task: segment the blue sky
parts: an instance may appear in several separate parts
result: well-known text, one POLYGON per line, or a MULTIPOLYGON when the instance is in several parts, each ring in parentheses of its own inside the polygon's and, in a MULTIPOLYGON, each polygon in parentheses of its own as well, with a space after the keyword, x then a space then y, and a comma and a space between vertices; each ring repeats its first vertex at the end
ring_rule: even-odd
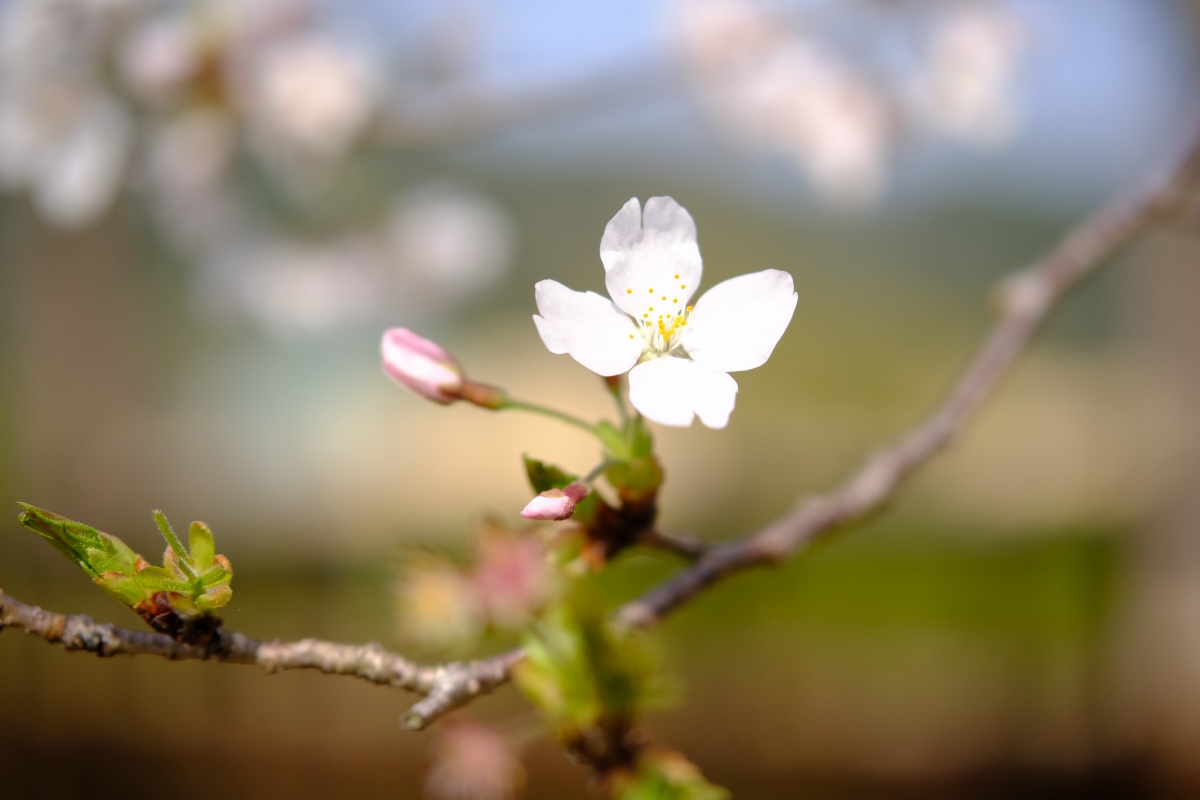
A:
MULTIPOLYGON (((1026 123, 1020 137, 1003 151, 979 152, 952 146, 918 147, 900 157, 893 179, 894 191, 910 197, 941 197, 987 185, 991 192, 1054 205, 1085 203, 1127 179, 1170 147, 1188 116, 1187 96, 1195 86, 1194 24, 1181 0, 1010 0, 1030 20, 1034 39, 1023 86, 1026 123)), ((664 82, 670 62, 669 38, 661 3, 636 0, 552 2, 545 0, 480 0, 458 3, 481 20, 481 64, 492 79, 519 88, 559 86, 616 70, 646 68, 646 80, 664 82)), ((661 100, 632 106, 621 116, 598 114, 522 130, 482 149, 481 156, 531 168, 624 162, 637 169, 639 159, 660 168, 693 169, 700 162, 724 180, 733 174, 766 190, 787 193, 794 180, 781 178, 778 160, 729 153, 705 127, 705 121, 687 97, 664 90, 661 100)), ((363 0, 379 30, 414 31, 449 6, 413 0, 363 0)), ((854 0, 825 0, 826 7, 834 10, 854 0)))

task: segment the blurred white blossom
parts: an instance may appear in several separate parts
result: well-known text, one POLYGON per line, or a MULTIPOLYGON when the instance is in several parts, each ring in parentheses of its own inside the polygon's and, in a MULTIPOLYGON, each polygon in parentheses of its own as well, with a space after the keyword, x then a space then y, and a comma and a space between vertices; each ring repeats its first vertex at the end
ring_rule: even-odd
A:
POLYGON ((282 146, 302 156, 336 158, 346 154, 375 113, 383 81, 371 61, 357 47, 314 32, 266 43, 253 52, 239 74, 239 95, 244 105, 243 110, 265 148, 282 146))
POLYGON ((105 13, 115 6, 51 0, 12 0, 0 9, 0 187, 28 190, 38 211, 51 222, 66 226, 86 225, 106 209, 120 188, 133 134, 133 123, 124 105, 100 82, 102 33, 111 22, 105 13))
POLYGON ((206 299, 211 311, 228 313, 232 311, 257 323, 273 335, 290 336, 325 332, 360 318, 375 309, 380 297, 380 270, 375 261, 375 252, 370 243, 355 237, 327 242, 309 243, 287 239, 270 239, 259 242, 235 243, 208 262, 206 299))
POLYGON ((878 88, 832 51, 813 39, 788 34, 770 21, 766 7, 754 0, 679 0, 673 5, 678 45, 694 89, 714 119, 747 142, 789 156, 824 195, 839 201, 854 203, 874 199, 881 187, 893 133, 889 104, 878 88))
POLYGON ((134 96, 148 103, 162 103, 176 99, 184 84, 195 76, 202 63, 202 45, 197 39, 196 23, 181 15, 151 17, 140 24, 124 42, 118 53, 121 76, 134 96))
POLYGON ((947 135, 983 144, 1000 142, 1010 137, 1017 127, 1016 84, 1028 36, 1024 24, 1011 10, 996 4, 980 3, 950 9, 936 20, 927 50, 913 78, 911 90, 916 108, 928 124, 947 135))
POLYGON ((496 284, 507 272, 513 260, 517 241, 515 225, 501 206, 478 192, 448 183, 436 182, 416 187, 394 202, 386 223, 385 235, 393 260, 393 267, 403 293, 416 298, 421 306, 433 302, 444 305, 478 294, 496 284))
POLYGON ((149 129, 143 158, 141 179, 151 201, 151 210, 178 247, 192 256, 202 255, 216 243, 223 247, 239 238, 239 231, 249 223, 252 213, 235 193, 230 172, 235 153, 237 132, 234 120, 221 111, 198 109, 180 113, 149 129))
POLYGON ((763 137, 792 157, 822 192, 838 201, 857 202, 873 200, 881 190, 891 146, 892 124, 888 103, 878 90, 836 57, 815 45, 796 40, 776 50, 750 75, 744 91, 746 119, 756 121, 763 137))
POLYGON ((880 196, 891 162, 908 136, 931 130, 981 146, 1010 137, 1017 124, 1015 86, 1027 40, 1024 23, 1010 7, 985 0, 931 7, 928 13, 909 16, 921 23, 908 29, 895 24, 895 18, 866 6, 842 16, 811 8, 790 9, 758 0, 672 0, 670 21, 680 58, 694 93, 713 120, 744 143, 789 156, 824 198, 858 205, 880 196), (854 20, 854 36, 847 36, 833 24, 838 18, 854 20), (916 53, 908 63, 899 63, 893 56, 906 50, 916 53))

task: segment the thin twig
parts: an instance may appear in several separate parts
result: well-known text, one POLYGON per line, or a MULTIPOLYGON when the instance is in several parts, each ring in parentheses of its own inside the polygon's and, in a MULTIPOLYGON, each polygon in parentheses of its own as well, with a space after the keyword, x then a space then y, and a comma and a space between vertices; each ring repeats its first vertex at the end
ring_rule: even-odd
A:
POLYGON ((211 660, 225 663, 255 665, 270 673, 304 669, 355 677, 374 683, 403 689, 426 696, 404 716, 405 727, 421 730, 437 718, 477 696, 506 682, 515 656, 510 653, 483 660, 426 666, 389 652, 377 644, 345 645, 310 638, 291 642, 257 640, 236 632, 221 630, 213 647, 199 647, 183 644, 163 634, 128 629, 115 625, 98 623, 86 615, 63 615, 21 602, 0 590, 0 630, 7 626, 22 629, 70 651, 90 652, 102 658, 123 655, 152 655, 171 660, 211 660))

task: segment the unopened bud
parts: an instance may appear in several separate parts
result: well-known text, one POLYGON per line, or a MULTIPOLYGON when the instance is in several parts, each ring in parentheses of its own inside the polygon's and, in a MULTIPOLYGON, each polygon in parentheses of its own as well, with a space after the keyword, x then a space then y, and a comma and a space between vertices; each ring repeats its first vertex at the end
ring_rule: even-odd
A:
POLYGON ((448 404, 460 399, 464 382, 463 368, 453 357, 437 344, 420 336, 405 328, 391 328, 383 333, 381 349, 384 372, 398 382, 424 397, 442 404, 448 404))
POLYGON ((585 484, 575 482, 562 489, 551 489, 540 493, 537 497, 533 498, 521 512, 521 516, 527 519, 538 520, 563 520, 572 516, 575 510, 576 504, 586 496, 590 490, 585 484))

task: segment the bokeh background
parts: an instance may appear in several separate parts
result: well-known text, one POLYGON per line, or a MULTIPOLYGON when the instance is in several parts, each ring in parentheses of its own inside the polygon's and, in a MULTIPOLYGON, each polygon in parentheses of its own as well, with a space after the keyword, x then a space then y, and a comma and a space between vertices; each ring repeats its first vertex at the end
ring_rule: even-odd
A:
MULTIPOLYGON (((526 398, 600 418, 611 406, 595 376, 543 348, 530 321, 536 279, 602 291, 598 243, 606 222, 630 196, 672 195, 693 213, 705 262, 704 285, 766 267, 792 272, 801 298, 793 323, 766 367, 737 375, 742 393, 728 429, 657 430, 665 468, 664 524, 714 540, 744 534, 782 513, 799 494, 829 488, 868 452, 928 410, 987 330, 989 286, 1051 245, 1073 221, 1171 155, 1195 118, 1198 16, 1185 0, 912 0, 492 2, 0 0, 0 500, 28 501, 108 530, 149 554, 161 547, 148 510, 209 523, 237 570, 227 624, 252 636, 377 642, 431 659, 396 630, 396 562, 414 544, 462 552, 486 513, 512 518, 528 499, 519 459, 524 451, 586 471, 597 455, 587 436, 548 420, 427 404, 386 380, 377 364, 380 331, 403 324, 440 341, 477 377, 526 398)), ((1144 237, 1066 305, 969 431, 877 518, 781 569, 743 576, 708 594, 653 635, 681 695, 646 724, 740 798, 1194 797, 1200 790, 1200 278, 1196 220, 1185 217, 1144 237)), ((397 722, 411 697, 344 679, 140 658, 97 661, 9 630, 0 635, 0 796, 421 796, 432 736, 403 733, 397 722)), ((0 538, 0 587, 23 601, 132 625, 138 622, 16 522, 16 504, 0 538)), ((531 799, 585 796, 584 778, 536 728, 522 701, 509 689, 471 709, 520 745, 531 799)), ((670 558, 630 554, 610 581, 614 603, 667 574, 670 558)))

